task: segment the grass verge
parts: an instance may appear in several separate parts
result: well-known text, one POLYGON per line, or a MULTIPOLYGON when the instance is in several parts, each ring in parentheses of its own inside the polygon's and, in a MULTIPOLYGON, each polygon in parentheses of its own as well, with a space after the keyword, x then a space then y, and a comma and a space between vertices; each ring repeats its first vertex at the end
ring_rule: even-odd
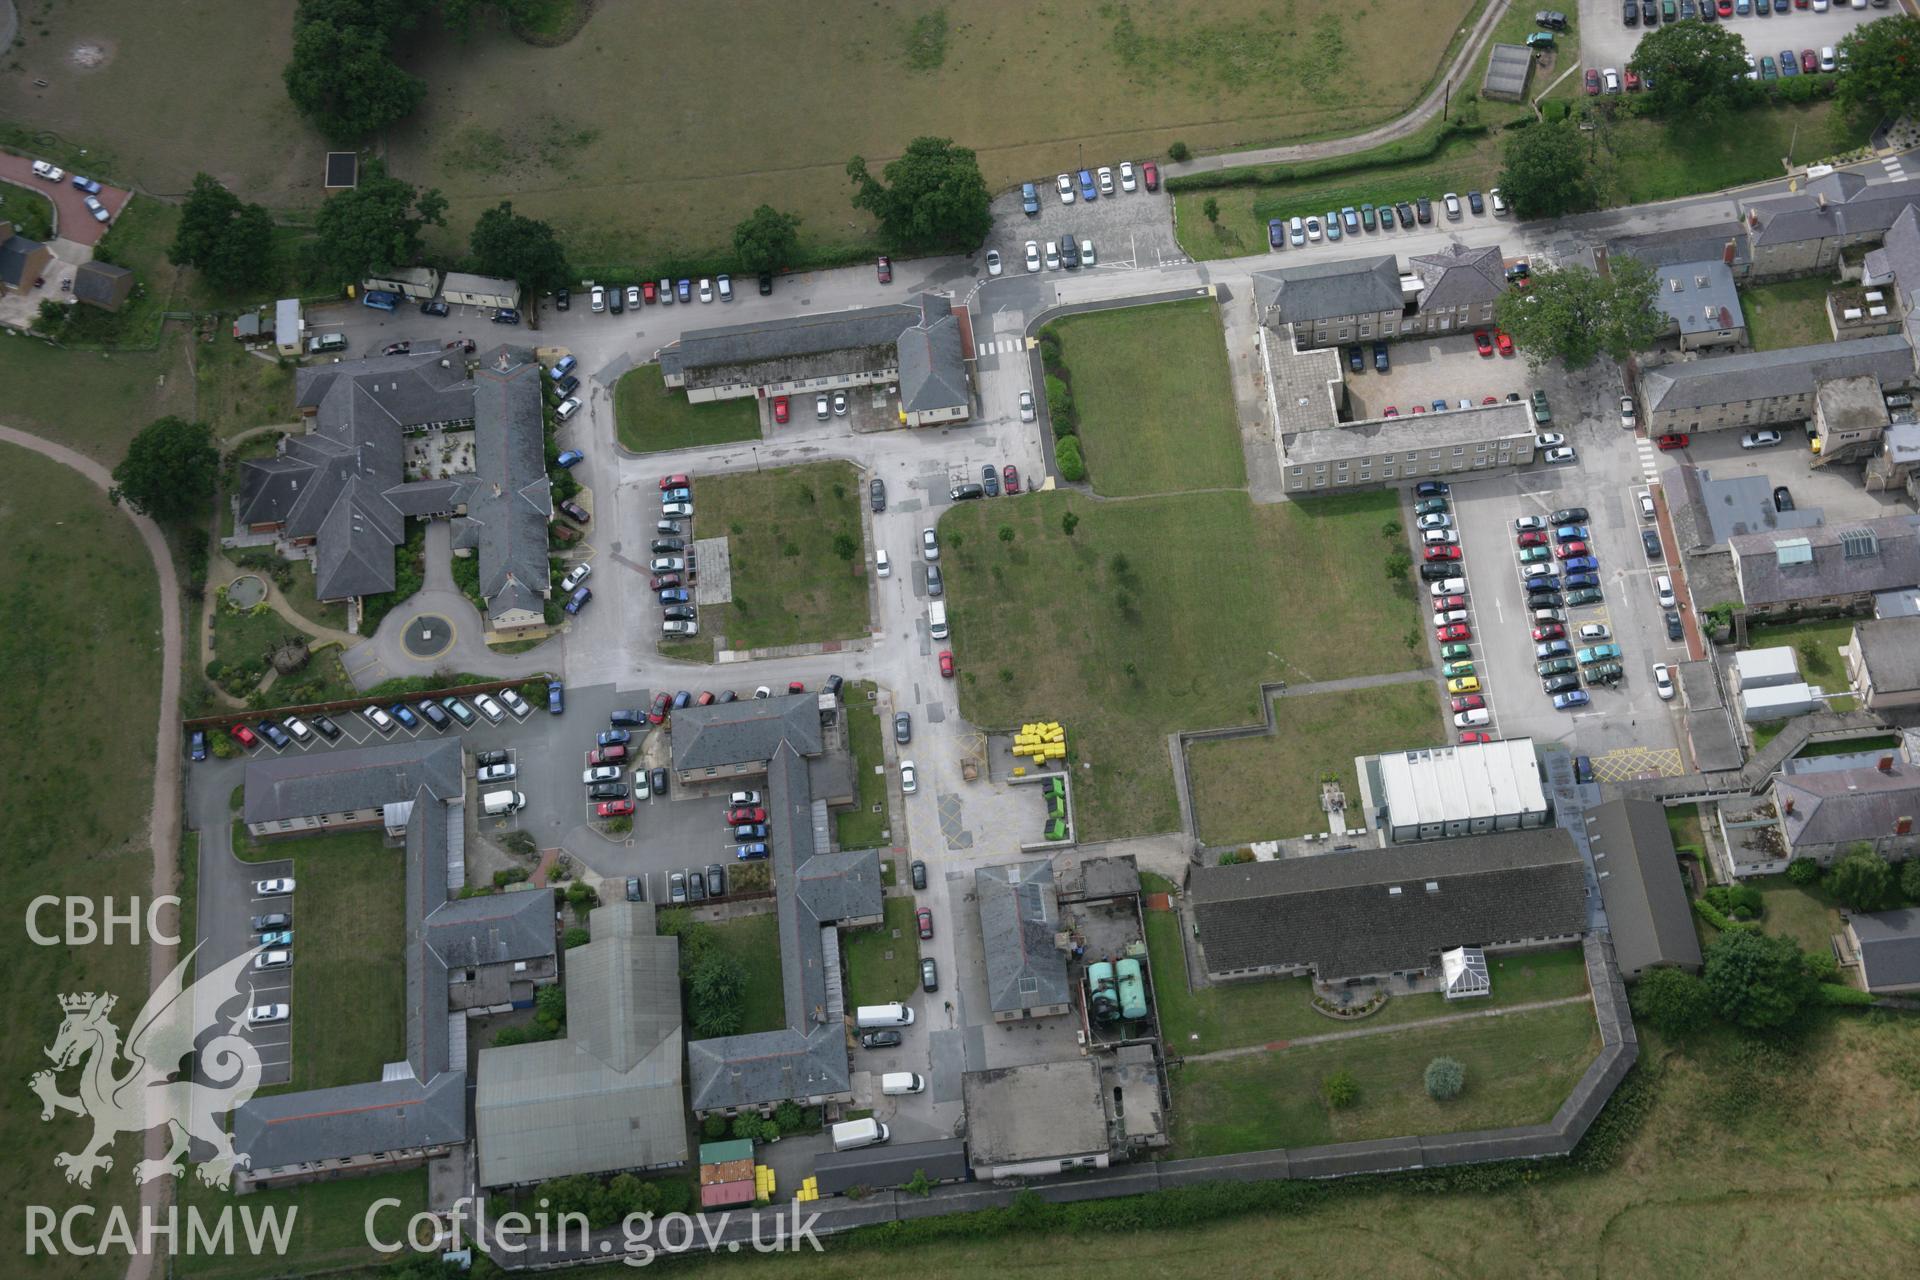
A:
POLYGON ((885 918, 883 925, 844 934, 847 1004, 853 1006, 907 1001, 919 987, 919 952, 914 900, 909 897, 888 897, 884 902, 885 918))
POLYGON ((400 1239, 406 1222, 426 1207, 427 1175, 424 1168, 314 1183, 283 1189, 258 1190, 243 1197, 202 1186, 196 1177, 181 1180, 181 1199, 207 1216, 232 1205, 258 1216, 270 1212, 293 1217, 287 1255, 250 1256, 241 1250, 228 1255, 189 1255, 182 1250, 169 1263, 171 1274, 185 1280, 268 1280, 292 1274, 288 1262, 298 1260, 298 1274, 328 1273, 367 1276, 378 1274, 378 1265, 393 1256, 376 1254, 368 1244, 364 1223, 374 1202, 389 1199, 399 1202, 382 1208, 373 1221, 379 1235, 386 1240, 400 1239))
POLYGON ((744 649, 856 638, 868 629, 868 596, 864 570, 859 478, 851 464, 835 462, 695 478, 696 537, 728 539, 732 579, 732 601, 701 611, 702 632, 724 635, 730 649, 744 649))
POLYGON ((1753 287, 1741 291, 1741 301, 1751 345, 1756 351, 1781 349, 1831 340, 1831 332, 1826 319, 1824 303, 1832 282, 1817 278, 1753 287))
POLYGON ((617 438, 622 447, 636 453, 649 453, 756 439, 760 436, 757 401, 750 398, 689 404, 685 391, 666 389, 658 363, 638 366, 619 378, 614 395, 617 438))
POLYGON ((843 688, 843 702, 857 791, 857 806, 836 817, 838 843, 844 849, 863 849, 881 846, 889 824, 886 775, 880 771, 884 764, 884 748, 881 723, 876 704, 870 699, 875 687, 871 681, 848 682, 843 688))

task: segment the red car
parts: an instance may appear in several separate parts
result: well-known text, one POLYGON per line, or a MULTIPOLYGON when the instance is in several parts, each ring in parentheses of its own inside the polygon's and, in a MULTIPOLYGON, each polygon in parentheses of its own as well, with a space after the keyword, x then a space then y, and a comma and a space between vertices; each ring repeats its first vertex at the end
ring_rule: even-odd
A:
POLYGON ((1562 624, 1555 622, 1541 624, 1532 629, 1532 639, 1536 642, 1565 639, 1565 629, 1562 624))
POLYGON ((1544 531, 1536 530, 1531 530, 1518 535, 1516 539, 1517 545, 1521 548, 1526 548, 1547 545, 1548 537, 1544 531))
POLYGON ((882 285, 891 283, 892 277, 890 258, 885 255, 881 255, 877 258, 876 267, 878 280, 882 285))
POLYGON ((1426 407, 1422 404, 1417 403, 1411 407, 1411 413, 1417 415, 1426 413, 1426 407))
POLYGON ((662 692, 656 695, 647 716, 648 722, 653 725, 659 725, 665 721, 671 704, 671 699, 669 694, 662 692))
POLYGON ((1623 73, 1623 80, 1626 91, 1631 92, 1639 91, 1641 86, 1640 76, 1631 68, 1627 68, 1623 73))
POLYGON ((1020 494, 1021 490, 1019 474, 1015 466, 1009 464, 1002 466, 1002 485, 1005 494, 1009 496, 1020 494))
POLYGON ((1803 73, 1811 75, 1819 72, 1819 61, 1814 49, 1804 49, 1801 54, 1801 68, 1803 73))
POLYGON ((916 915, 919 939, 926 940, 933 938, 933 926, 931 909, 925 907, 917 908, 916 915))
POLYGON ((1475 331, 1473 336, 1478 354, 1484 358, 1491 358, 1494 353, 1493 340, 1485 330, 1475 331))
POLYGON ((1499 403, 1498 397, 1491 395, 1484 397, 1481 403, 1483 406, 1492 405, 1499 403))
POLYGON ((1454 641, 1465 641, 1471 639, 1471 629, 1466 623, 1453 623, 1436 628, 1436 640, 1442 643, 1454 641))
POLYGON ((789 420, 789 400, 787 396, 782 395, 774 397, 773 404, 773 411, 774 421, 778 424, 786 424, 789 420))
POLYGON ((607 818, 625 816, 630 816, 636 811, 632 800, 623 799, 596 803, 594 815, 598 818, 607 818))
POLYGON ((691 484, 690 477, 682 472, 670 475, 664 476, 659 480, 659 489, 663 491, 678 488, 688 488, 691 484))
POLYGON ((678 587, 683 585, 680 573, 667 573, 650 576, 650 588, 654 590, 678 587))
POLYGON ((1159 177, 1156 163, 1152 161, 1145 161, 1142 166, 1142 174, 1146 190, 1150 192, 1159 190, 1159 177))
POLYGON ((1667 451, 1683 449, 1689 446, 1689 436, 1684 433, 1668 433, 1660 435, 1657 439, 1657 446, 1660 450, 1667 451))
POLYGON ((1465 731, 1460 734, 1460 744, 1489 743, 1493 741, 1490 735, 1481 731, 1465 731))
POLYGON ((1382 415, 1383 419, 1393 419, 1400 416, 1398 409, 1394 406, 1387 406, 1382 415))
POLYGON ((1587 544, 1579 540, 1573 540, 1562 544, 1555 549, 1555 556, 1563 560, 1575 556, 1581 556, 1589 553, 1587 544))
POLYGON ((1504 357, 1511 357, 1516 353, 1511 336, 1502 331, 1497 330, 1495 334, 1495 342, 1500 355, 1504 357))
POLYGON ((257 746, 260 738, 250 728, 243 724, 235 724, 229 731, 231 737, 244 748, 251 748, 257 746))
POLYGON ((1423 553, 1425 561, 1430 563, 1441 561, 1458 561, 1463 557, 1460 547, 1456 544, 1444 544, 1426 547, 1423 553))
POLYGON ((1452 709, 1455 713, 1471 710, 1484 709, 1486 704, 1484 696, 1479 694, 1470 694, 1452 698, 1451 703, 1452 709))
POLYGON ((1586 93, 1590 96, 1596 96, 1600 93, 1601 83, 1599 71, 1594 68, 1588 68, 1585 72, 1584 80, 1586 93))
POLYGON ((766 809, 742 805, 734 807, 727 812, 726 825, 735 825, 743 823, 764 823, 766 819, 766 809))
POLYGON ((942 650, 938 656, 940 673, 945 678, 953 679, 955 672, 955 659, 951 650, 942 650))
POLYGON ((644 281, 641 287, 644 304, 656 304, 658 300, 657 285, 653 280, 644 281))
POLYGON ((1465 595, 1457 594, 1436 597, 1433 601, 1433 607, 1436 611, 1445 610, 1462 609, 1467 607, 1467 599, 1465 595))
POLYGON ((788 693, 796 695, 805 692, 805 687, 803 682, 796 680, 790 682, 788 686, 788 693))
POLYGON ((696 705, 704 707, 713 704, 716 696, 710 691, 704 691, 696 698, 696 705))
POLYGON ((1719 18, 1729 18, 1735 15, 1735 5, 1733 0, 1717 0, 1716 8, 1719 18))
POLYGON ((612 744, 607 746, 596 748, 588 753, 587 764, 595 766, 623 762, 627 756, 627 747, 623 744, 612 744))

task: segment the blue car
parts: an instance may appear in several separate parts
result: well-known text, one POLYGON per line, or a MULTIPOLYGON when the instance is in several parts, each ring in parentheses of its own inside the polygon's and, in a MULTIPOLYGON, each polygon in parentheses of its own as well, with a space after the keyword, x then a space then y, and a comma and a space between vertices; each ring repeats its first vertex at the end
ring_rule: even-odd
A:
POLYGON ((1568 590, 1575 590, 1587 588, 1597 588, 1600 584, 1598 576, 1592 573, 1569 574, 1565 580, 1565 585, 1568 590))
POLYGON ((491 318, 492 323, 517 326, 520 322, 520 314, 515 308, 497 308, 491 318))
POLYGON ((659 604, 684 604, 689 602, 691 598, 690 594, 685 588, 669 588, 658 591, 659 604))
POLYGON ((1567 710, 1583 706, 1589 705, 1590 701, 1589 695, 1584 691, 1577 690, 1555 695, 1552 702, 1557 710, 1567 710))
POLYGON ((191 731, 189 744, 190 752, 190 759, 197 762, 206 760, 208 756, 208 748, 206 734, 201 730, 191 731))
POLYGON ((604 746, 631 743, 631 733, 625 729, 611 729, 597 734, 597 745, 604 746))
POLYGON ((741 824, 733 827, 733 835, 736 839, 761 841, 768 835, 768 826, 764 824, 741 824))
POLYGON ((1094 202, 1098 197, 1098 192, 1092 173, 1088 170, 1083 168, 1078 171, 1077 177, 1081 199, 1087 202, 1094 202))
POLYGON ((759 843, 743 844, 736 847, 735 855, 738 860, 749 860, 766 858, 768 854, 768 847, 765 842, 759 843))
POLYGON ((576 590, 563 607, 565 612, 571 615, 577 615, 592 597, 592 591, 590 587, 582 586, 576 590))
POLYGON ((1581 525, 1564 525, 1555 529, 1554 534, 1555 540, 1559 542, 1577 541, 1591 541, 1589 526, 1581 525))
POLYGON ((1023 184, 1021 190, 1023 212, 1028 216, 1037 216, 1040 211, 1040 203, 1035 183, 1029 182, 1023 184))
POLYGON ((362 305, 369 308, 384 310, 390 312, 396 310, 399 300, 399 295, 390 291, 380 290, 369 290, 362 295, 362 305))
POLYGON ((1782 50, 1779 56, 1779 69, 1782 77, 1797 76, 1800 72, 1798 56, 1793 50, 1782 50))
POLYGON ((291 745, 291 737, 276 723, 269 720, 264 720, 256 726, 259 733, 263 736, 277 749, 284 749, 291 745))
POLYGON ((663 506, 676 503, 690 502, 692 497, 690 488, 682 487, 668 489, 661 492, 661 501, 663 506))
POLYGON ((691 281, 687 278, 682 278, 677 282, 676 289, 677 298, 679 302, 686 303, 691 301, 691 281))
POLYGON ((1597 558, 1590 556, 1577 556, 1566 559, 1562 564, 1563 570, 1569 574, 1579 574, 1596 572, 1598 568, 1597 558))
POLYGON ((1282 248, 1285 236, 1285 223, 1278 218, 1269 220, 1268 227, 1270 247, 1274 249, 1282 248))
POLYGON ((417 729, 420 723, 419 719, 412 709, 401 703, 397 703, 388 708, 389 715, 404 727, 410 729, 417 729))
POLYGON ((566 355, 551 368, 549 376, 554 383, 561 382, 577 365, 577 358, 572 355, 566 355))
POLYGON ((1446 482, 1429 480, 1418 483, 1415 492, 1419 498, 1437 497, 1446 497, 1450 492, 1450 487, 1446 482))
POLYGON ((1438 413, 1447 411, 1448 407, 1448 402, 1443 398, 1432 401, 1431 405, 1432 411, 1438 413))
POLYGON ((1325 215, 1324 224, 1327 241, 1339 241, 1342 237, 1341 225, 1337 212, 1329 210, 1325 215))
POLYGON ((584 454, 576 450, 567 450, 560 453, 556 459, 556 465, 562 468, 572 468, 584 459, 584 454))
POLYGON ((283 947, 291 945, 293 937, 291 930, 261 932, 258 936, 258 943, 263 946, 270 947, 283 947))
POLYGON ((564 713, 564 689, 563 682, 559 680, 550 680, 547 685, 548 707, 550 714, 559 715, 564 713))
POLYGON ((691 705, 693 697, 690 691, 683 690, 676 694, 671 705, 676 710, 685 708, 691 705))
POLYGON ((88 194, 97 196, 102 191, 102 186, 98 181, 76 174, 71 177, 71 186, 88 194))

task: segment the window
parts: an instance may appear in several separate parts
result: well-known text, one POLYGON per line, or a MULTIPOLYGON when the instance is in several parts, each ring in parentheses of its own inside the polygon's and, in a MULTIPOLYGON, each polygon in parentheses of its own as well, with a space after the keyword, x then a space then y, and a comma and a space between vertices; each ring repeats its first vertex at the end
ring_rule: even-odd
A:
POLYGON ((713 776, 717 774, 717 767, 709 767, 705 770, 706 776, 713 776))
POLYGON ((1363 339, 1371 336, 1371 325, 1364 323, 1359 326, 1358 332, 1358 336, 1363 339))

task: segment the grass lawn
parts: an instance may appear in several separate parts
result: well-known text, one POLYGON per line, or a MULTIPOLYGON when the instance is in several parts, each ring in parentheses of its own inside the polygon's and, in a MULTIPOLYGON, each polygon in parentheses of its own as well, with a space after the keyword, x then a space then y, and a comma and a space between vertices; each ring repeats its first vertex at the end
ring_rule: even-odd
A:
MULTIPOLYGON (((28 898, 40 894, 91 899, 99 912, 110 894, 120 910, 131 896, 147 898, 151 863, 147 824, 152 791, 152 748, 160 679, 160 607, 149 558, 130 522, 90 484, 65 468, 20 449, 0 445, 10 499, 0 502, 0 541, 9 551, 0 567, 0 589, 16 611, 0 642, 0 774, 7 779, 7 802, 0 809, 4 869, 17 888, 15 923, 6 931, 3 954, 19 995, 0 1061, 21 1090, 31 1073, 50 1066, 43 1049, 54 1044, 63 1016, 57 997, 70 992, 114 992, 120 999, 112 1019, 124 1035, 148 991, 146 947, 119 934, 112 945, 39 946, 29 940, 24 918, 28 898), (113 785, 75 789, 80 761, 114 761, 113 785)), ((47 1205, 56 1215, 79 1203, 93 1206, 100 1222, 110 1206, 131 1211, 137 1192, 127 1171, 140 1152, 138 1136, 122 1135, 113 1151, 116 1167, 87 1191, 67 1182, 52 1160, 58 1151, 80 1151, 90 1130, 84 1120, 64 1115, 43 1124, 38 1106, 23 1091, 0 1120, 8 1154, 0 1185, 11 1205, 47 1205)), ((62 1252, 27 1269, 56 1280, 100 1274, 101 1262, 62 1252)), ((39 345, 0 338, 0 368, 7 356, 39 345)), ((75 1092, 79 1071, 59 1074, 62 1092, 75 1092)), ((41 915, 42 929, 59 932, 58 910, 41 915)), ((64 394, 32 398, 50 407, 69 399, 64 394)), ((14 1254, 22 1255, 25 1242, 12 1236, 14 1254)))
MULTIPOLYGON (((1845 663, 1839 651, 1850 641, 1855 621, 1849 617, 1780 625, 1757 625, 1749 629, 1746 648, 1754 649, 1786 645, 1795 649, 1802 676, 1810 683, 1820 684, 1829 690, 1845 687, 1847 682, 1845 663)), ((1848 696, 1829 701, 1827 707, 1835 711, 1854 710, 1854 700, 1848 696)))
POLYGON ((248 428, 271 424, 291 424, 294 418, 293 399, 294 371, 280 362, 251 355, 221 332, 212 344, 193 343, 190 348, 197 378, 200 420, 207 422, 221 440, 248 428))
POLYGON ((30 187, 0 182, 0 219, 11 223, 14 233, 29 239, 44 243, 53 239, 53 211, 51 202, 45 194, 30 187))
POLYGON ((633 452, 644 453, 697 447, 760 438, 757 401, 749 398, 690 404, 684 391, 665 388, 658 363, 638 366, 621 377, 615 388, 616 429, 620 445, 633 452))
POLYGON ((1698 804, 1666 807, 1664 811, 1672 839, 1677 849, 1691 848, 1705 853, 1704 837, 1698 804))
POLYGON ((59 395, 9 397, 7 424, 58 441, 111 469, 121 461, 132 436, 154 419, 172 413, 190 417, 193 411, 193 385, 177 339, 170 338, 161 351, 150 353, 108 353, 58 348, 9 333, 0 336, 0 387, 59 387, 59 395))
POLYGON ((1082 445, 1094 489, 1104 495, 1125 496, 1193 489, 1244 488, 1246 474, 1220 317, 1211 299, 1193 300, 1069 316, 1047 327, 1061 339, 1063 361, 1073 388, 1082 445))
POLYGON ((346 623, 346 606, 339 602, 321 603, 314 596, 315 575, 307 564, 287 562, 267 547, 229 549, 224 553, 227 560, 239 568, 257 572, 273 582, 290 607, 302 616, 319 625, 344 630, 346 623))
POLYGON ((729 648, 742 649, 856 638, 867 633, 869 616, 860 504, 862 485, 851 463, 835 462, 695 478, 696 538, 728 538, 732 578, 732 602, 702 610, 702 634, 724 634, 729 648), (851 540, 852 558, 842 558, 840 538, 851 540))
POLYGON ((914 899, 910 897, 890 897, 884 900, 885 922, 881 926, 843 933, 846 970, 846 1002, 850 1007, 908 1000, 919 986, 919 951, 914 899))
MULTIPOLYGON (((1163 1038, 1169 1053, 1178 1055, 1263 1044, 1363 1027, 1390 1025, 1441 1017, 1462 1011, 1439 994, 1396 995, 1377 1013, 1356 1022, 1337 1021, 1310 1008, 1311 981, 1305 977, 1265 979, 1213 986, 1189 993, 1177 912, 1149 911, 1146 916, 1147 937, 1163 1038)), ((1582 952, 1576 947, 1488 957, 1494 992, 1488 999, 1472 1001, 1472 1008, 1503 1007, 1582 994, 1588 990, 1582 952)))
POLYGON ((1411 1133, 1433 1134, 1541 1123, 1551 1118, 1600 1047, 1592 1007, 1580 1004, 1315 1045, 1221 1061, 1183 1064, 1172 1077, 1175 1151, 1184 1157, 1382 1138, 1411 1133), (1466 1088, 1458 1098, 1443 1104, 1429 1098, 1422 1079, 1425 1066, 1437 1056, 1452 1056, 1466 1067, 1466 1088), (1356 1103, 1348 1109, 1331 1110, 1321 1096, 1321 1082, 1341 1069, 1352 1074, 1360 1089, 1356 1103))
POLYGON ((1833 284, 1829 279, 1815 278, 1749 288, 1742 291, 1741 301, 1753 350, 1772 350, 1829 341, 1832 334, 1825 315, 1824 301, 1833 284))
POLYGON ((264 604, 244 613, 217 602, 213 612, 213 640, 214 660, 238 675, 221 682, 230 694, 245 697, 268 669, 266 655, 275 644, 289 636, 300 638, 304 634, 264 604))
POLYGON ((1757 878, 1744 882, 1760 890, 1765 903, 1759 922, 1764 931, 1793 938, 1805 950, 1811 953, 1829 953, 1831 936, 1842 931, 1840 904, 1827 893, 1821 884, 1804 887, 1795 884, 1782 874, 1757 878))
POLYGON ((1624 205, 1669 199, 1782 176, 1781 158, 1791 154, 1796 163, 1814 161, 1863 145, 1867 131, 1850 126, 1829 100, 1802 105, 1772 105, 1742 112, 1708 129, 1689 122, 1676 129, 1648 119, 1626 120, 1596 134, 1601 147, 1602 203, 1624 205))
POLYGON ((257 1216, 270 1212, 293 1217, 286 1255, 251 1256, 239 1248, 230 1256, 177 1253, 170 1262, 170 1273, 184 1280, 267 1280, 292 1274, 289 1263, 297 1263, 299 1275, 322 1271, 340 1274, 340 1269, 363 1266, 369 1269, 350 1274, 372 1276, 376 1264, 393 1256, 376 1254, 368 1245, 364 1223, 374 1202, 388 1198, 399 1203, 382 1208, 374 1218, 375 1233, 385 1241, 401 1238, 407 1220, 426 1207, 427 1175, 424 1168, 348 1178, 281 1189, 258 1190, 243 1197, 202 1186, 196 1177, 181 1179, 179 1197, 205 1215, 215 1214, 228 1205, 257 1216))
POLYGON ((889 819, 886 809, 887 781, 883 772, 875 772, 884 762, 882 728, 876 706, 869 698, 875 687, 870 681, 848 682, 842 690, 848 734, 858 792, 857 806, 836 816, 837 838, 842 849, 862 849, 881 846, 889 819), (880 812, 874 812, 874 805, 882 806, 880 812))
POLYGON ((1367 690, 1279 699, 1276 710, 1279 730, 1274 736, 1194 743, 1188 750, 1192 796, 1200 838, 1207 845, 1226 845, 1326 831, 1326 816, 1320 806, 1320 781, 1325 774, 1338 774, 1352 802, 1359 794, 1352 762, 1355 756, 1443 743, 1446 738, 1434 683, 1422 681, 1367 690))
POLYGON ((743 1000, 743 1018, 739 1035, 786 1028, 777 916, 771 911, 709 924, 718 947, 738 960, 748 979, 743 1000))
POLYGON ((1076 772, 1080 833, 1086 841, 1176 829, 1179 821, 1165 736, 1171 730, 1253 722, 1259 717, 1257 683, 1279 679, 1300 683, 1418 666, 1426 652, 1413 599, 1380 588, 1380 529, 1399 514, 1392 493, 1355 494, 1307 503, 1255 507, 1240 493, 1192 494, 1104 504, 1056 491, 1010 502, 956 504, 940 523, 963 715, 973 724, 1000 729, 1043 718, 1063 722, 1076 772), (1062 533, 1062 516, 1070 510, 1080 518, 1073 536, 1062 533), (1233 587, 1201 597, 1194 591, 1214 582, 1233 587), (1001 525, 1014 529, 1014 542, 999 540, 1001 525))

